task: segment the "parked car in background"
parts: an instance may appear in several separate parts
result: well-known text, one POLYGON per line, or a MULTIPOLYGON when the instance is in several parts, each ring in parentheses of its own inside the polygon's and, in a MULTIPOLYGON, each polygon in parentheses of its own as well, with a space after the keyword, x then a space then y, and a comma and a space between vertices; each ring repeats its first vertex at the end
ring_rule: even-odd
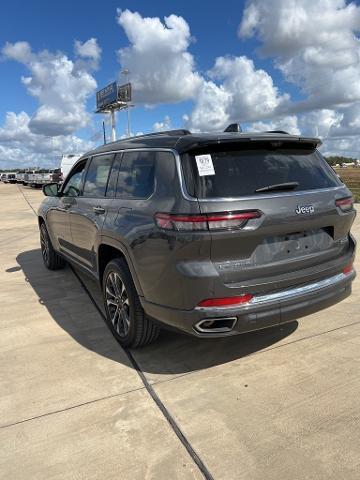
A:
POLYGON ((27 184, 33 187, 37 186, 36 185, 36 181, 38 170, 34 170, 29 172, 28 173, 27 180, 27 184))
POLYGON ((3 181, 5 183, 16 183, 16 174, 14 173, 6 173, 4 178, 3 181))
POLYGON ((21 183, 22 184, 24 179, 25 171, 26 170, 19 170, 16 174, 16 181, 17 183, 21 183))
POLYGON ((61 172, 62 176, 62 180, 63 182, 66 178, 71 169, 76 162, 81 156, 82 155, 76 154, 64 154, 62 157, 60 167, 61 172))
POLYGON ((96 278, 101 285, 108 325, 121 345, 135 347, 147 344, 156 338, 161 324, 204 338, 229 336, 285 323, 335 304, 350 295, 354 272, 355 241, 350 232, 356 213, 351 193, 317 150, 321 140, 289 135, 283 132, 194 134, 183 129, 127 139, 102 146, 84 155, 76 162, 62 186, 51 184, 42 187, 46 197, 38 211, 42 257, 48 269, 62 268, 66 260, 78 266, 96 278))
POLYGON ((0 176, 0 181, 4 182, 6 178, 7 173, 6 175, 6 173, 1 173, 0 176))
POLYGON ((26 185, 30 184, 34 177, 33 176, 36 171, 37 170, 28 170, 24 173, 23 184, 24 186, 28 186, 26 185))
POLYGON ((33 173, 30 184, 34 187, 40 187, 48 183, 59 183, 62 181, 62 177, 60 168, 56 169, 41 169, 33 173))

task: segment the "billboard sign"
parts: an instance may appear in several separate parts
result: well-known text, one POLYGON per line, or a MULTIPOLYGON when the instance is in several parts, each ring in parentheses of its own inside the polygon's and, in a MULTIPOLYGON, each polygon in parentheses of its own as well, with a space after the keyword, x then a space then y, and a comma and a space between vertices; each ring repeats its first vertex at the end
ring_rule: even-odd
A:
POLYGON ((107 86, 96 93, 96 106, 97 110, 98 110, 102 109, 111 104, 112 104, 118 100, 118 90, 117 83, 115 82, 110 83, 112 84, 107 85, 107 86))
POLYGON ((119 88, 118 89, 118 96, 117 98, 119 102, 121 102, 126 103, 131 102, 131 93, 132 95, 131 88, 131 83, 128 83, 117 87, 119 88))

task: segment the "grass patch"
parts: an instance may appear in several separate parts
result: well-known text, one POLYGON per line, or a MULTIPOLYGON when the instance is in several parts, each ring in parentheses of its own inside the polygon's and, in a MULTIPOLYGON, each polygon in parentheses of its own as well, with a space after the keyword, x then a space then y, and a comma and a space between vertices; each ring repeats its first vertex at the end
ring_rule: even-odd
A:
POLYGON ((341 179, 347 186, 351 191, 353 195, 356 202, 360 202, 360 168, 349 167, 345 169, 343 168, 337 168, 335 169, 337 173, 341 178, 341 179))

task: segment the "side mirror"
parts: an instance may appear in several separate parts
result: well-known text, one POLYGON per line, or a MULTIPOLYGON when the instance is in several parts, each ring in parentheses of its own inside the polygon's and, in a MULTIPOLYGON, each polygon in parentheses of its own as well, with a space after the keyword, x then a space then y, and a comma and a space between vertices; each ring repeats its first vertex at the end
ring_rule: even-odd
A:
POLYGON ((42 188, 43 194, 46 196, 54 197, 58 196, 59 189, 59 185, 56 183, 48 183, 50 184, 45 184, 42 188))

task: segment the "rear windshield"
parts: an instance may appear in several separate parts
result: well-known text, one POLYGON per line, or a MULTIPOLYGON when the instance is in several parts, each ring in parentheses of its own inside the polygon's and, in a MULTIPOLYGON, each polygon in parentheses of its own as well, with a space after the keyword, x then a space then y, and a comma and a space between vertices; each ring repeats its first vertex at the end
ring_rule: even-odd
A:
POLYGON ((206 151, 186 153, 182 155, 182 164, 187 190, 190 195, 200 198, 235 197, 264 194, 264 192, 256 193, 256 190, 273 185, 297 181, 298 185, 291 191, 300 191, 335 187, 341 185, 341 181, 331 168, 317 151, 308 152, 289 150, 285 151, 251 150, 232 150, 230 151, 206 151), (199 175, 196 156, 210 154, 214 172, 201 172, 205 175, 199 175))

